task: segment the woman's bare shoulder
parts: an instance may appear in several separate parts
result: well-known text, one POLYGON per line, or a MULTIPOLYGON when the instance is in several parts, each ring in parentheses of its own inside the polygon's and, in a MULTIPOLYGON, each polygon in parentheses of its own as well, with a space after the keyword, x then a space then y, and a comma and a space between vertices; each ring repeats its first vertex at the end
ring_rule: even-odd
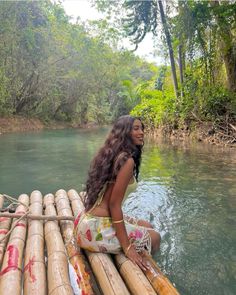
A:
POLYGON ((129 157, 124 163, 120 169, 119 174, 123 172, 124 174, 124 172, 128 173, 126 172, 130 173, 132 172, 133 174, 134 164, 135 166, 134 161, 132 157, 129 157))
POLYGON ((127 165, 134 166, 134 159, 131 157, 130 157, 126 160, 125 164, 127 165))

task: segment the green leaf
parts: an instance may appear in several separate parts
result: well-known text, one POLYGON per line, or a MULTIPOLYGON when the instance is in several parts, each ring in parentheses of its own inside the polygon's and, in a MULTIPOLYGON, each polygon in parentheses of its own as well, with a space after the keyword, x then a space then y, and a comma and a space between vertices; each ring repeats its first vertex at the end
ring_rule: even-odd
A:
POLYGON ((102 234, 100 232, 96 237, 96 241, 100 241, 103 240, 102 234))

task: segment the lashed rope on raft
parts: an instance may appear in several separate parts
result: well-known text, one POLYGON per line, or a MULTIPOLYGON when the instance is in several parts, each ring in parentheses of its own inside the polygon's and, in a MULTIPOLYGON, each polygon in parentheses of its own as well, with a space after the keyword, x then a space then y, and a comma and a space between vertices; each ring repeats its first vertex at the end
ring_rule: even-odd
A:
POLYGON ((0 218, 2 217, 11 218, 15 218, 19 220, 12 226, 12 227, 4 237, 0 239, 0 243, 8 237, 20 221, 25 218, 28 219, 35 220, 52 221, 56 221, 67 220, 74 221, 75 218, 72 216, 65 216, 45 215, 41 215, 29 214, 31 213, 29 207, 23 203, 16 199, 8 195, 4 194, 2 196, 7 199, 10 203, 10 205, 4 209, 3 208, 3 213, 0 213, 0 218), (5 212, 8 211, 13 211, 13 206, 15 206, 16 205, 22 205, 26 208, 26 212, 23 214, 5 212))

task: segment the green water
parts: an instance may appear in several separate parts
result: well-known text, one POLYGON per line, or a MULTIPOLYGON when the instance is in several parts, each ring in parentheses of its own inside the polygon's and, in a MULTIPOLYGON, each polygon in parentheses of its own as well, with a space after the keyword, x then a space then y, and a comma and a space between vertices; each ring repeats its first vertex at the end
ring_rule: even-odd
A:
MULTIPOLYGON (((176 146, 172 144, 159 144, 147 143, 145 147, 140 175, 140 180, 138 190, 130 196, 125 205, 124 210, 131 215, 149 220, 161 234, 162 238, 161 251, 154 257, 163 271, 171 280, 182 295, 236 295, 236 152, 232 150, 200 145, 190 147, 186 146, 176 146)), ((29 193, 36 189, 40 190, 43 194, 63 188, 67 190, 71 188, 82 190, 90 160, 104 140, 107 133, 107 129, 97 130, 61 130, 22 134, 9 134, 0 136, 0 193, 5 193, 16 197, 21 193, 29 193)))

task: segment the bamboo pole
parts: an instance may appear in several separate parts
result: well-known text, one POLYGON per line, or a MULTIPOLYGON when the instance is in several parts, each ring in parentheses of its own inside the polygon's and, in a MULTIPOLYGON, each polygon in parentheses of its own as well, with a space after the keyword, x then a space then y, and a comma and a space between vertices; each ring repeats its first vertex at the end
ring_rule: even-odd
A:
MULTIPOLYGON (((46 243, 48 258, 48 275, 47 273, 48 281, 48 295, 74 295, 70 282, 68 272, 68 268, 67 257, 64 245, 60 231, 57 221, 47 221, 45 224, 45 235, 46 243)), ((44 203, 46 207, 45 213, 51 215, 56 215, 56 211, 54 205, 54 196, 51 194, 47 194, 44 198, 44 203)))
POLYGON ((145 271, 144 272, 147 278, 150 282, 156 292, 160 295, 179 295, 178 291, 174 287, 168 279, 161 271, 154 260, 153 261, 152 257, 145 252, 143 252, 142 256, 146 258, 148 262, 149 266, 149 269, 145 271))
POLYGON ((3 206, 4 202, 4 196, 0 194, 0 210, 3 206))
MULTIPOLYGON (((77 244, 74 235, 74 223, 71 221, 60 221, 60 225, 69 260, 75 271, 77 276, 77 283, 80 290, 83 294, 90 295, 94 294, 98 295, 101 294, 98 288, 88 263, 85 258, 77 244)), ((61 189, 56 192, 55 196, 56 196, 55 200, 58 214, 60 216, 72 216, 72 212, 69 201, 66 191, 61 189)))
POLYGON ((144 274, 140 268, 131 261, 122 253, 115 255, 115 261, 118 269, 121 275, 129 289, 133 295, 155 295, 157 294, 144 274))
MULTIPOLYGON (((123 295, 130 294, 127 288, 119 274, 112 261, 110 255, 102 253, 94 253, 87 251, 85 251, 88 257, 90 264, 104 294, 105 295, 123 295)), ((70 190, 68 193, 71 202, 74 215, 75 216, 84 209, 83 204, 78 194, 75 190, 70 190)))
MULTIPOLYGON (((1 295, 21 295, 21 286, 22 268, 23 252, 25 244, 26 230, 27 220, 22 218, 21 220, 14 220, 12 226, 13 230, 12 230, 4 257, 0 275, 0 285, 1 295)), ((27 210, 26 206, 29 204, 29 198, 27 194, 23 194, 19 196, 18 201, 23 204, 18 205, 16 209, 16 213, 25 213, 27 210)))
MULTIPOLYGON (((7 242, 8 242, 8 238, 6 238, 7 233, 8 234, 11 224, 11 219, 4 217, 0 217, 0 269, 1 267, 5 250, 7 242)), ((4 196, 0 194, 0 208, 2 208, 4 203, 4 196)))
MULTIPOLYGON (((43 224, 41 220, 29 220, 28 227, 28 236, 26 245, 24 265, 24 295, 47 295, 46 274, 44 252, 44 235, 43 224)), ((32 191, 30 198, 30 212, 33 214, 42 214, 43 209, 42 204, 42 196, 41 192, 37 191, 32 191)))
MULTIPOLYGON (((26 219, 38 220, 51 221, 58 220, 56 221, 65 220, 69 220, 73 221, 76 219, 72 216, 61 216, 45 215, 27 214, 26 219)), ((14 218, 18 218, 22 217, 23 214, 14 213, 10 213, 6 212, 4 213, 0 213, 0 219, 1 217, 14 218)))

